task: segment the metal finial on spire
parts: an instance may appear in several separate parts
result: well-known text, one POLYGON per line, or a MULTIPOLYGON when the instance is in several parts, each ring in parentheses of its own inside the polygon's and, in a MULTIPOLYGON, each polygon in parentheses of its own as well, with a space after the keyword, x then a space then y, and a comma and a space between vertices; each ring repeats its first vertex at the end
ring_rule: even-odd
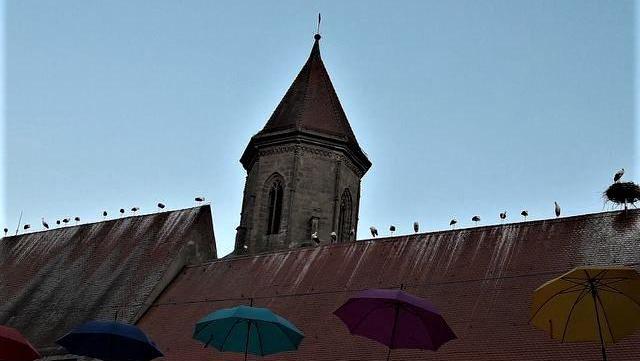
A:
POLYGON ((319 12, 318 16, 317 31, 314 37, 315 40, 319 40, 321 38, 320 33, 321 15, 319 12))

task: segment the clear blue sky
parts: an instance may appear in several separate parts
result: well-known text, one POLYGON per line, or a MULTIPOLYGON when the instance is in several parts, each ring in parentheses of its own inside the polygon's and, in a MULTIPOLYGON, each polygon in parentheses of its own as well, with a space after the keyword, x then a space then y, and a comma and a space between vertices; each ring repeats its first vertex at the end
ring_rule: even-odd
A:
POLYGON ((519 211, 528 209, 532 219, 551 218, 555 199, 567 215, 603 211, 601 195, 616 170, 624 166, 627 180, 635 177, 635 9, 632 1, 549 0, 545 1, 281 1, 227 2, 201 1, 8 1, 4 14, 5 27, 4 197, 0 218, 3 224, 15 229, 20 211, 24 210, 24 220, 38 229, 42 215, 48 220, 77 215, 85 221, 99 220, 103 208, 116 217, 117 209, 138 206, 145 212, 154 212, 157 200, 173 208, 192 206, 194 195, 203 195, 212 202, 219 255, 231 251, 238 222, 245 174, 238 160, 250 137, 261 129, 308 56, 319 10, 323 14, 321 50, 326 65, 358 140, 374 164, 363 180, 359 239, 368 237, 368 227, 375 224, 385 235, 389 224, 398 225, 400 233, 408 233, 415 219, 427 230, 447 229, 449 220, 455 216, 463 227, 472 226, 471 216, 479 214, 483 224, 498 223, 498 212, 508 210, 511 220, 520 222, 519 211))

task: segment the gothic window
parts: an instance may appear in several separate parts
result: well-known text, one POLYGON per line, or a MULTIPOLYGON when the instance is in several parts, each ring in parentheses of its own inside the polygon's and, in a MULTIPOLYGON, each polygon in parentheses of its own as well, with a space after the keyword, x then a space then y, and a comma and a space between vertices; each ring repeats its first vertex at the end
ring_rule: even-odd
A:
POLYGON ((340 242, 345 242, 350 241, 352 237, 351 234, 353 228, 352 219, 352 200, 351 195, 349 189, 345 189, 342 195, 341 200, 340 206, 339 221, 338 225, 339 233, 338 232, 340 242))
POLYGON ((281 220, 283 197, 283 188, 282 183, 280 179, 276 179, 271 185, 268 195, 268 202, 267 206, 268 218, 267 231, 267 235, 279 233, 281 220))

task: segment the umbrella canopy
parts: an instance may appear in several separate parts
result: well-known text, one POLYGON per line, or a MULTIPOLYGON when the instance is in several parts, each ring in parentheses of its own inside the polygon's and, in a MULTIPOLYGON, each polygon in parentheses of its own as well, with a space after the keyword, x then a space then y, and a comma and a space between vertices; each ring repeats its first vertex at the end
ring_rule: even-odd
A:
POLYGON ((412 295, 400 290, 372 289, 361 292, 354 297, 350 298, 347 302, 334 312, 347 326, 352 334, 360 335, 377 341, 387 346, 391 349, 404 348, 436 350, 443 344, 456 337, 443 318, 432 304, 426 300, 412 295))
POLYGON ((10 327, 4 326, 0 326, 0 360, 15 361, 31 361, 40 358, 39 354, 36 350, 20 332, 10 327))
POLYGON ((604 359, 606 360, 605 344, 611 344, 632 333, 640 327, 640 276, 632 267, 578 267, 561 276, 547 282, 534 291, 530 322, 538 328, 547 331, 552 338, 565 342, 580 341, 600 341, 604 359))
POLYGON ((263 356, 288 351, 296 350, 304 337, 303 333, 290 322, 266 308, 261 308, 245 306, 239 306, 231 308, 218 310, 206 316, 196 323, 193 338, 202 342, 207 346, 212 346, 220 351, 245 352, 245 360, 247 354, 263 356))
POLYGON ((136 326, 112 321, 90 321, 75 328, 56 342, 72 354, 91 357, 107 361, 148 361, 163 355, 145 333, 136 326))

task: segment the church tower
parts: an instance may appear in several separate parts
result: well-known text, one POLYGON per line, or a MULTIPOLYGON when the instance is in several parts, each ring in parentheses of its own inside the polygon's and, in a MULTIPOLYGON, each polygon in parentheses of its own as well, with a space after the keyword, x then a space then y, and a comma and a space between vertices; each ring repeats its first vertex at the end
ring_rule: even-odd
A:
POLYGON ((319 45, 320 35, 316 34, 310 56, 262 130, 252 137, 240 160, 247 173, 242 208, 240 225, 237 229, 235 249, 236 254, 248 253, 252 254, 313 244, 312 235, 316 234, 321 244, 332 242, 331 232, 336 232, 336 242, 346 242, 355 240, 359 209, 361 179, 372 164, 360 147, 346 117, 321 58, 319 45))

